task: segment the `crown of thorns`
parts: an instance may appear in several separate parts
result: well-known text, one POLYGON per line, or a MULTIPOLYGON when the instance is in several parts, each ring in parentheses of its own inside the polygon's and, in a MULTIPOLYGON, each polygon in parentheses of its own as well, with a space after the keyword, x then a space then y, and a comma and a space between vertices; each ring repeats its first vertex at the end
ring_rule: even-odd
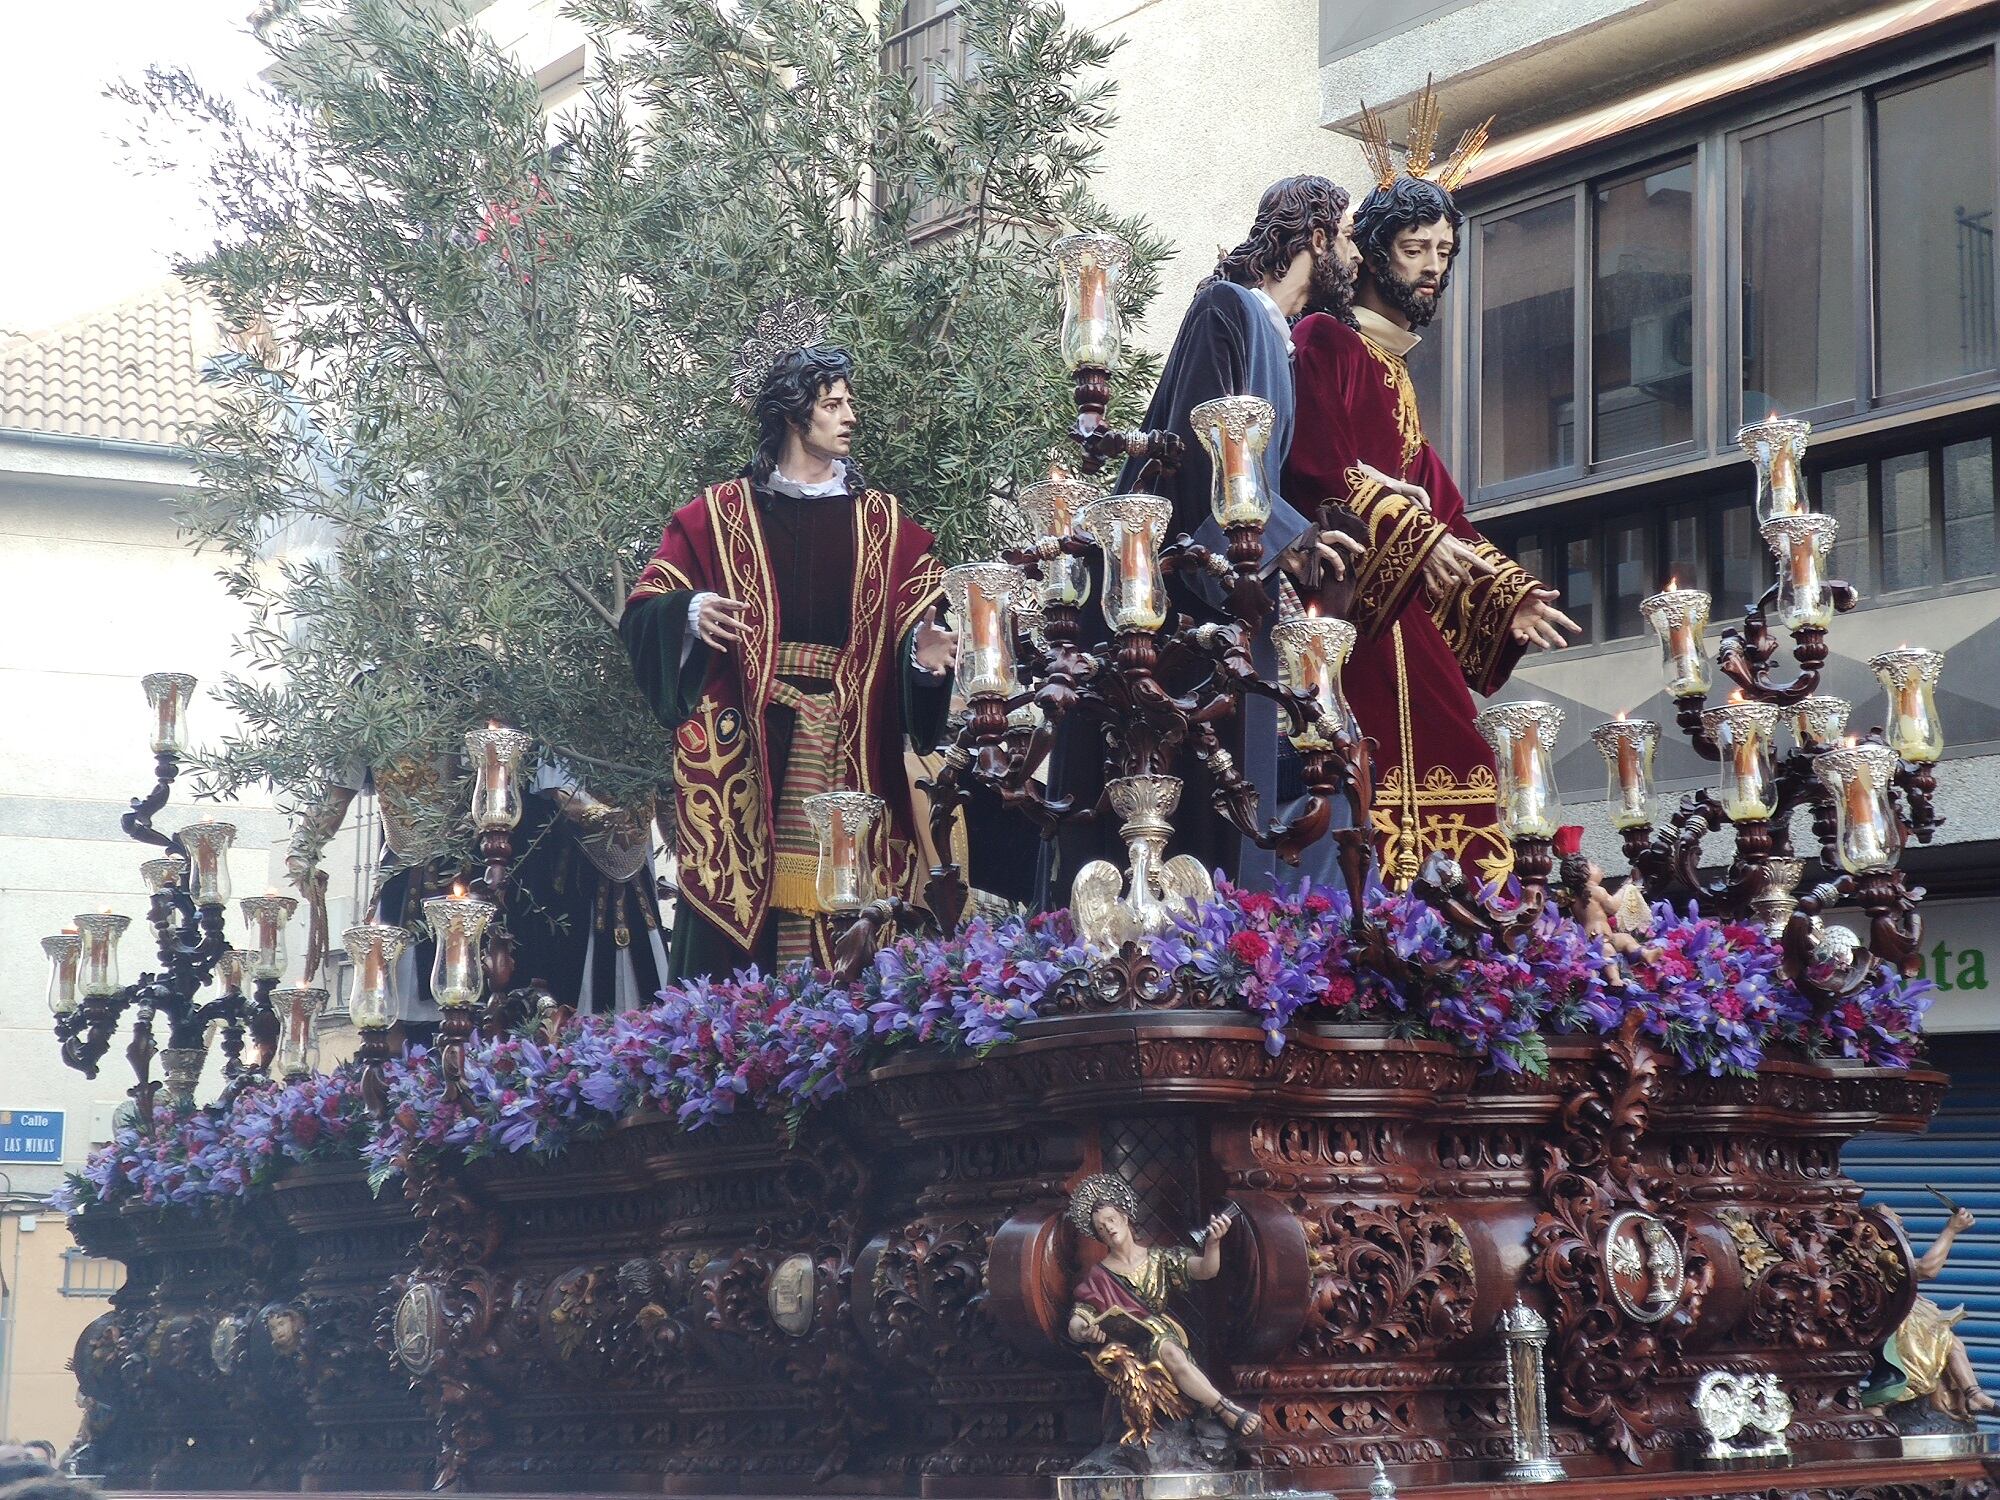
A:
POLYGON ((778 363, 790 355, 824 342, 827 321, 822 313, 805 299, 787 299, 762 311, 740 347, 732 372, 731 385, 734 398, 745 407, 753 403, 778 363))
POLYGON ((1086 1178, 1073 1190, 1066 1214, 1069 1221, 1081 1234, 1094 1235, 1094 1215, 1098 1208, 1108 1205, 1118 1208, 1128 1220, 1136 1223, 1140 1213, 1140 1206, 1136 1192, 1128 1182, 1114 1174, 1100 1173, 1086 1178))

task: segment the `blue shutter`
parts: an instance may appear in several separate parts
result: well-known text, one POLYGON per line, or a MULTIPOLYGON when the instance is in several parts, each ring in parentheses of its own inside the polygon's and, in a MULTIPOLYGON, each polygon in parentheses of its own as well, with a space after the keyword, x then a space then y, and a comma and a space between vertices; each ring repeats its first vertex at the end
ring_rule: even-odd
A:
MULTIPOLYGON (((1957 1241, 1942 1275, 1921 1290, 1947 1310, 1962 1303, 1968 1311, 1958 1327, 1985 1390, 2000 1393, 2000 1039, 1984 1035, 1950 1035, 1932 1039, 1933 1061, 1952 1075, 1952 1085, 1928 1133, 1921 1135, 1862 1135, 1847 1146, 1842 1157, 1843 1168, 1867 1190, 1865 1201, 1890 1206, 1900 1215, 1917 1253, 1927 1249, 1949 1215, 1924 1187, 1931 1184, 1979 1217, 1976 1227, 1957 1241)), ((1984 1426, 2000 1428, 1991 1418, 1984 1426)))

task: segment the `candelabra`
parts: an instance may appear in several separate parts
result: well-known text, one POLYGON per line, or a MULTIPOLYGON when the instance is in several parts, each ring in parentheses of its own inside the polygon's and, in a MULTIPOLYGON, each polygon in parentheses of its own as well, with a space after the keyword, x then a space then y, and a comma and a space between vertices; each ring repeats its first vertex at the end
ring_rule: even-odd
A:
MULTIPOLYGON (((1259 571, 1272 503, 1263 460, 1274 417, 1267 401, 1237 394, 1201 404, 1190 415, 1193 429, 1212 460, 1211 513, 1228 542, 1220 552, 1168 534, 1170 504, 1140 488, 1111 496, 1058 474, 1025 490, 1021 502, 1038 537, 1032 546, 948 571, 946 586, 960 635, 959 691, 968 704, 962 726, 944 752, 944 768, 930 783, 933 842, 947 861, 932 872, 927 904, 945 925, 955 924, 964 900, 963 882, 948 856, 951 821, 977 785, 1043 828, 1117 816, 1128 856, 1125 870, 1100 859, 1076 872, 1070 901, 1080 934, 1101 953, 1128 953, 1212 893, 1209 874, 1195 858, 1164 853, 1183 782, 1173 771, 1183 752, 1197 757, 1208 773, 1214 807, 1244 839, 1295 864, 1317 839, 1334 836, 1357 916, 1362 911, 1369 849, 1365 812, 1371 789, 1366 746, 1339 691, 1339 674, 1355 636, 1347 621, 1306 616, 1276 626, 1277 681, 1260 677, 1250 650, 1272 607, 1259 571), (1257 794, 1222 741, 1224 727, 1255 697, 1272 701, 1301 760, 1306 798, 1289 821, 1265 822, 1257 794), (1045 790, 1033 778, 1065 723, 1077 734, 1104 734, 1105 791, 1091 806, 1045 790), (1222 599, 1218 619, 1198 623, 1170 605, 1167 584, 1175 576, 1222 599), (1093 558, 1108 642, 1085 646, 1082 614, 1091 590, 1093 558), (1344 800, 1348 826, 1333 831, 1334 813, 1344 800)), ((1061 351, 1073 375, 1082 470, 1095 473, 1112 453, 1142 458, 1139 481, 1176 467, 1180 454, 1171 434, 1115 434, 1101 424, 1121 329, 1113 292, 1128 251, 1110 235, 1084 235, 1058 241, 1055 254, 1064 296, 1061 351)))
POLYGON ((119 978, 118 947, 131 918, 110 911, 79 914, 71 931, 42 940, 51 964, 49 1002, 64 1063, 93 1078, 127 1010, 134 1014, 126 1056, 136 1078, 130 1094, 148 1125, 161 1084, 152 1077, 155 1058, 163 1064, 168 1095, 179 1108, 189 1107, 206 1059, 211 1025, 219 1022, 225 1076, 233 1087, 268 1070, 279 1040, 279 1023, 270 998, 285 965, 284 927, 296 905, 292 898, 272 894, 243 898, 240 911, 251 941, 241 950, 231 948, 226 933, 226 909, 231 895, 228 857, 237 830, 228 823, 202 819, 170 835, 154 828, 153 819, 168 803, 187 747, 186 722, 195 679, 183 673, 157 673, 141 680, 151 713, 156 783, 146 797, 134 799, 120 826, 134 841, 166 851, 142 863, 159 968, 143 971, 128 985, 119 978), (245 1031, 256 1049, 249 1065, 243 1061, 245 1031), (155 1026, 164 1019, 167 1045, 160 1049, 155 1026), (212 984, 217 992, 204 1001, 201 993, 212 984))
POLYGON ((1620 720, 1592 734, 1610 773, 1610 805, 1635 877, 1652 888, 1692 892, 1707 913, 1761 922, 1783 944, 1789 978, 1824 1002, 1867 982, 1878 965, 1913 973, 1919 961, 1921 891, 1895 865, 1907 842, 1928 842, 1942 822, 1934 812, 1935 764, 1944 746, 1933 692, 1943 655, 1910 647, 1880 654, 1869 663, 1886 689, 1886 727, 1861 738, 1844 735, 1850 705, 1818 691, 1831 623, 1858 602, 1853 586, 1828 576, 1827 559, 1838 526, 1833 517, 1808 510, 1801 475, 1809 424, 1776 418, 1744 428, 1738 440, 1753 459, 1761 534, 1775 561, 1777 578, 1723 636, 1714 663, 1733 688, 1727 701, 1712 706, 1704 637, 1711 607, 1708 594, 1674 585, 1642 601, 1641 614, 1658 639, 1677 726, 1700 757, 1716 766, 1716 786, 1689 794, 1662 824, 1655 817, 1651 765, 1658 724, 1620 720), (1792 818, 1807 812, 1826 878, 1802 895, 1794 893, 1805 867, 1792 848, 1792 818), (1866 951, 1852 933, 1823 923, 1825 911, 1846 900, 1858 903, 1870 922, 1866 951), (1734 836, 1733 856, 1720 874, 1705 875, 1704 843, 1726 827, 1734 836), (1787 678, 1776 668, 1780 628, 1789 635, 1793 670, 1787 678), (1794 748, 1781 756, 1776 735, 1782 721, 1790 730, 1794 748))

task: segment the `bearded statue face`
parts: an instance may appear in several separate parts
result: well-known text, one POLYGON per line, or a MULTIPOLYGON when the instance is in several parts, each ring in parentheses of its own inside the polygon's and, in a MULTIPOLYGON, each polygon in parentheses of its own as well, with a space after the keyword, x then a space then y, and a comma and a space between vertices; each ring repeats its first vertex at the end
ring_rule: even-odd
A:
POLYGON ((1386 301, 1400 312, 1411 328, 1424 328, 1434 319, 1447 283, 1457 247, 1456 232, 1448 220, 1441 218, 1426 224, 1412 224, 1399 229, 1367 259, 1366 273, 1386 301))

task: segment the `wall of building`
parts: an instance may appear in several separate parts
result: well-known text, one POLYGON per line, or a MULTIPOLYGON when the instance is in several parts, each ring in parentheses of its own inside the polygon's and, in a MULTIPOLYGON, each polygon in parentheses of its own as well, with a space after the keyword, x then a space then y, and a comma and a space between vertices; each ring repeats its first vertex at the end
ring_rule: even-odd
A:
MULTIPOLYGON (((187 547, 175 525, 171 497, 189 480, 187 465, 165 453, 46 443, 0 432, 0 703, 0 885, 0 1110, 61 1110, 65 1122, 61 1164, 0 1160, 15 1194, 47 1195, 107 1134, 133 1080, 124 1056, 130 1026, 122 1027, 94 1080, 63 1066, 51 1029, 40 937, 65 930, 77 913, 112 909, 134 917, 118 952, 126 982, 156 962, 138 865, 153 853, 123 835, 118 823, 130 800, 151 790, 152 765, 141 676, 156 670, 189 671, 200 680, 190 728, 197 744, 227 733, 228 716, 207 694, 232 663, 232 642, 248 618, 216 578, 216 563, 187 547)), ((64 1443, 75 1427, 74 1388, 64 1368, 77 1332, 102 1305, 60 1295, 65 1234, 58 1216, 44 1215, 24 1234, 15 1218, 0 1218, 0 1265, 8 1290, 0 1315, 12 1356, 0 1350, 0 1441, 40 1436, 64 1443)), ((233 804, 195 803, 185 783, 156 822, 168 831, 208 814, 239 829, 229 868, 237 895, 260 893, 281 881, 289 827, 266 795, 248 794, 233 804)), ((204 1077, 203 1098, 221 1087, 219 1054, 204 1077)), ((303 950, 303 917, 291 929, 294 976, 303 950)))

